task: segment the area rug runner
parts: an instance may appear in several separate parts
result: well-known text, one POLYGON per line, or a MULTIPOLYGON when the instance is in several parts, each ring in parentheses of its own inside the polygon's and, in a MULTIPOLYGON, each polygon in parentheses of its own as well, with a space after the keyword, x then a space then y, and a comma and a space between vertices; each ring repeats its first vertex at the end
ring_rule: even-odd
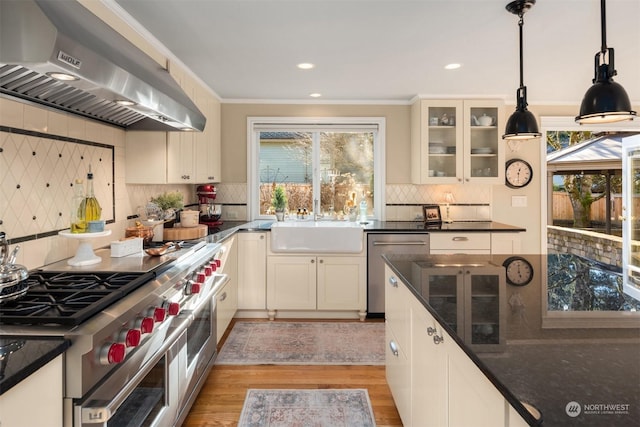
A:
POLYGON ((375 421, 367 389, 342 389, 300 390, 248 389, 244 405, 240 416, 239 427, 364 427, 375 426, 375 421))
POLYGON ((238 321, 234 325, 217 358, 215 363, 219 365, 263 365, 268 364, 287 365, 383 365, 385 360, 384 335, 384 322, 273 322, 238 321))

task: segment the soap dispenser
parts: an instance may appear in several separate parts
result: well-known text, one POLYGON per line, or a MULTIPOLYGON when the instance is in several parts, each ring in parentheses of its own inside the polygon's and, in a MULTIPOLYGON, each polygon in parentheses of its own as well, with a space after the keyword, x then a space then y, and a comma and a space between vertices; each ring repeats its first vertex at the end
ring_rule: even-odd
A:
POLYGON ((367 222, 367 211, 368 205, 366 199, 366 195, 365 191, 363 191, 361 201, 359 205, 360 213, 360 222, 363 223, 367 222))

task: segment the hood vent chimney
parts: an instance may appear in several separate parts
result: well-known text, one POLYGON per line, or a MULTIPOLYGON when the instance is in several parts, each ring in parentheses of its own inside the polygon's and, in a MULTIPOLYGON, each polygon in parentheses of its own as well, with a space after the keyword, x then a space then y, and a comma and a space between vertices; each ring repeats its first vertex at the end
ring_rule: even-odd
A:
POLYGON ((166 70, 76 1, 72 0, 1 0, 0 5, 0 93, 98 120, 130 130, 202 131, 207 123, 204 116, 166 70))

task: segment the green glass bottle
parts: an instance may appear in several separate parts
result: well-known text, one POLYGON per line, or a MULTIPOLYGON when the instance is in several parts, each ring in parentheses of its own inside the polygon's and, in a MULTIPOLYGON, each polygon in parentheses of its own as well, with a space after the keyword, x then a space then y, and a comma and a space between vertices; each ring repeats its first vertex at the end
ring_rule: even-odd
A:
POLYGON ((91 166, 89 166, 89 171, 87 175, 87 191, 86 196, 84 200, 85 208, 85 218, 86 222, 99 220, 101 217, 101 208, 99 203, 94 193, 93 178, 93 174, 91 171, 91 166))
POLYGON ((85 233, 86 231, 87 225, 85 217, 85 195, 83 183, 82 179, 76 179, 74 185, 74 195, 71 202, 70 221, 70 227, 71 233, 85 233))

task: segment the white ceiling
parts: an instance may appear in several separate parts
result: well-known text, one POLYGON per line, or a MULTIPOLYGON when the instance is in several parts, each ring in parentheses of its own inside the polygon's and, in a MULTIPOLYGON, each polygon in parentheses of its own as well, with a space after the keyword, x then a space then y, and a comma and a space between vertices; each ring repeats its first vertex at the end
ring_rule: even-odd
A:
MULTIPOLYGON (((118 10, 118 4, 225 101, 244 100, 328 102, 407 102, 417 95, 433 97, 501 97, 513 104, 519 82, 518 59, 518 18, 505 10, 505 0, 123 0, 105 0, 118 10), (313 62, 317 68, 303 72, 295 67, 300 62, 313 62), (460 70, 447 71, 443 67, 450 62, 462 63, 460 70), (317 101, 308 96, 314 91, 323 94, 317 101)), ((578 104, 593 79, 594 56, 600 48, 600 2, 596 0, 540 0, 524 17, 524 78, 530 104, 578 104)), ((640 104, 640 0, 608 0, 607 5, 607 45, 615 49, 616 81, 624 86, 634 105, 640 104)))

